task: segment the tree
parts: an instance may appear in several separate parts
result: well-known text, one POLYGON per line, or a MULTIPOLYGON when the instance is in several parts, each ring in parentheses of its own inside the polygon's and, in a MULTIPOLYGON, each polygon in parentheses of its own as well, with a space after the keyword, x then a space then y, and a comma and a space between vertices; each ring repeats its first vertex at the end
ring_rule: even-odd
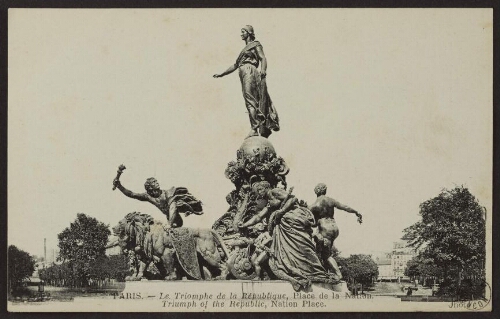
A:
POLYGON ((443 274, 443 269, 435 264, 432 259, 427 259, 417 256, 412 259, 408 261, 404 273, 404 275, 411 278, 422 277, 426 281, 425 279, 430 279, 428 278, 434 279, 441 278, 443 274))
POLYGON ((39 270, 39 275, 41 279, 45 281, 48 285, 59 286, 69 286, 72 281, 72 273, 68 263, 63 263, 59 265, 55 264, 47 268, 39 270))
MULTIPOLYGON (((89 264, 89 271, 87 279, 91 280, 99 285, 103 284, 107 279, 115 279, 118 281, 124 281, 125 277, 130 274, 130 271, 128 263, 128 258, 124 255, 114 255, 112 256, 98 256, 94 261, 89 264)), ((44 280, 48 285, 59 286, 74 286, 75 279, 72 270, 70 267, 69 262, 65 262, 60 265, 53 265, 39 271, 40 278, 44 280)))
POLYGON ((364 286, 370 286, 373 282, 374 277, 378 276, 378 266, 373 260, 370 255, 359 254, 355 254, 348 257, 349 258, 336 257, 337 262, 341 270, 342 275, 344 279, 352 284, 360 283, 364 286))
POLYGON ((468 189, 462 186, 449 190, 444 190, 437 196, 420 204, 420 212, 421 220, 404 230, 403 239, 408 240, 410 246, 418 249, 420 258, 431 260, 433 264, 443 269, 443 277, 450 286, 453 281, 458 295, 462 279, 466 278, 475 282, 480 285, 484 284, 485 246, 485 219, 486 211, 484 207, 480 206, 476 198, 470 193, 468 189))
POLYGON ((8 274, 9 284, 10 290, 14 289, 20 286, 23 281, 28 278, 32 275, 35 269, 35 261, 33 257, 28 253, 24 251, 19 249, 13 245, 8 246, 8 274))
POLYGON ((124 281, 126 276, 130 275, 130 269, 127 256, 123 255, 114 255, 110 256, 102 256, 96 259, 91 265, 91 278, 96 280, 115 279, 119 281, 124 281))
POLYGON ((105 256, 105 249, 110 233, 108 226, 94 218, 79 212, 75 221, 69 227, 65 229, 58 235, 59 243, 58 245, 60 249, 59 258, 67 262, 71 272, 71 280, 75 286, 86 286, 90 277, 92 264, 100 257, 105 256))
POLYGON ((128 261, 128 257, 124 255, 111 255, 113 256, 109 256, 109 259, 107 265, 109 273, 109 278, 113 278, 118 280, 119 281, 124 281, 126 276, 130 275, 130 269, 128 261))

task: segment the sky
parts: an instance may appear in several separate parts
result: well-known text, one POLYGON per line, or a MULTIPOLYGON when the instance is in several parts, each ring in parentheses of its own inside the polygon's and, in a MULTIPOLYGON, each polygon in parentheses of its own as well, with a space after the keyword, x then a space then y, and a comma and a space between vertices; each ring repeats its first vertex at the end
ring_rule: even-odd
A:
POLYGON ((57 247, 57 235, 82 212, 112 226, 128 213, 136 210, 165 221, 165 217, 153 205, 128 198, 111 187, 119 164, 127 167, 121 178, 123 186, 142 193, 145 179, 154 175, 164 189, 182 185, 204 203, 204 215, 184 218, 186 227, 208 227, 228 209, 225 197, 234 187, 223 175, 228 162, 236 159, 236 153, 250 127, 237 72, 217 80, 211 77, 232 65, 244 44, 239 35, 242 26, 251 23, 268 59, 267 81, 269 93, 280 116, 281 130, 268 138, 291 169, 287 179, 296 196, 312 204, 315 198, 313 187, 320 182, 328 184, 328 195, 364 214, 361 226, 353 215, 338 211, 335 216, 341 232, 335 244, 343 255, 390 250, 405 228, 418 221, 419 204, 439 194, 442 189, 465 185, 491 213, 492 190, 492 9, 91 9, 10 9, 8 49, 8 242, 32 254, 43 255, 43 241, 46 237, 48 250, 57 247))

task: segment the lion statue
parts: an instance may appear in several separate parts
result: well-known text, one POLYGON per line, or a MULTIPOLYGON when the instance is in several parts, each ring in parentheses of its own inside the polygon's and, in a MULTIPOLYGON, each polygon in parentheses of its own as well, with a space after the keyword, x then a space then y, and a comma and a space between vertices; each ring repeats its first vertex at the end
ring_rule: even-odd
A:
POLYGON ((199 229, 182 227, 178 228, 170 228, 155 220, 149 215, 137 212, 133 212, 126 215, 112 230, 117 239, 114 243, 110 244, 107 248, 119 245, 124 254, 132 255, 133 274, 128 280, 140 280, 143 276, 149 265, 153 262, 160 273, 160 276, 166 280, 173 280, 182 279, 184 275, 189 279, 225 279, 228 273, 226 263, 229 256, 229 251, 218 233, 211 229, 199 229))

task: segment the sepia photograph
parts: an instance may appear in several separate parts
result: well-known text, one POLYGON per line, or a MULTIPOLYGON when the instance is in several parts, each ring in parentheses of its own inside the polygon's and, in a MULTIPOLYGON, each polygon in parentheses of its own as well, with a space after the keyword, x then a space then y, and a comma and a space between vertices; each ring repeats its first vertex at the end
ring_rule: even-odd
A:
POLYGON ((493 93, 493 8, 453 8, 194 9, 102 9, 12 8, 8 9, 8 154, 7 311, 14 312, 472 312, 492 311, 493 93))

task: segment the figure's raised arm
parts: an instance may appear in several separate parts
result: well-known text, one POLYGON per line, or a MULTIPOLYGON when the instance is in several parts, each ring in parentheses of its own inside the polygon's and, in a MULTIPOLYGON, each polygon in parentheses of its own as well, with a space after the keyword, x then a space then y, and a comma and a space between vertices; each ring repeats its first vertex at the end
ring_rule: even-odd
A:
POLYGON ((339 209, 346 211, 346 212, 356 214, 357 212, 357 211, 348 206, 341 203, 335 200, 333 200, 334 206, 339 209))
POLYGON ((219 78, 229 74, 235 71, 238 67, 236 64, 234 64, 230 66, 227 70, 220 74, 214 74, 213 77, 215 78, 219 78))
POLYGON ((118 179, 115 179, 114 184, 122 193, 128 197, 136 199, 142 201, 149 201, 149 197, 147 193, 136 193, 131 191, 124 187, 118 179))
POLYGON ((358 218, 358 221, 361 225, 362 221, 362 215, 354 209, 335 200, 333 200, 334 206, 339 209, 345 211, 349 213, 355 214, 358 218))

